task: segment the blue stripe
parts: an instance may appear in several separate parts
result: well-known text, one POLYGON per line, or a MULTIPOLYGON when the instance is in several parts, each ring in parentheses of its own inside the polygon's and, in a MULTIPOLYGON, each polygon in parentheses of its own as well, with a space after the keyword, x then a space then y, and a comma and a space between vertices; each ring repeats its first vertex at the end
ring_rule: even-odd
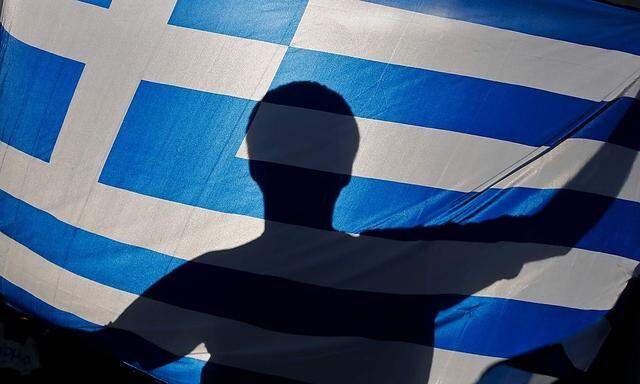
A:
POLYGON ((609 5, 596 1, 570 0, 532 0, 524 1, 502 0, 366 0, 370 2, 427 14, 466 21, 575 43, 628 52, 638 55, 640 51, 640 12, 609 5))
POLYGON ((198 263, 188 263, 174 258, 168 266, 169 256, 114 241, 68 225, 37 209, 3 192, 0 199, 0 231, 49 260, 74 273, 115 288, 146 296, 186 308, 257 325, 264 328, 291 333, 333 336, 357 336, 375 339, 404 341, 471 353, 508 357, 557 340, 595 322, 605 312, 574 309, 505 299, 451 295, 399 295, 329 288, 198 263), (192 292, 233 292, 232 299, 226 294, 195 297, 192 292), (166 278, 157 282, 161 275, 172 271, 166 278))
POLYGON ((290 43, 307 4, 307 0, 272 0, 268 1, 260 0, 219 0, 215 1, 205 0, 178 0, 168 24, 218 33, 286 45, 290 43))
POLYGON ((0 26, 0 140, 17 149, 45 161, 49 160, 73 95, 83 69, 84 64, 30 46, 12 37, 4 28, 0 26))
POLYGON ((536 146, 544 145, 565 134, 599 105, 591 101, 515 85, 421 69, 302 49, 289 48, 271 85, 271 89, 296 81, 315 81, 327 86, 343 96, 355 116, 390 121, 472 134, 536 146))
POLYGON ((90 4, 98 6, 105 8, 109 8, 112 0, 79 0, 79 1, 90 4))
POLYGON ((55 325, 78 330, 87 331, 95 331, 100 330, 101 326, 87 321, 73 314, 59 310, 34 296, 0 276, 0 291, 4 299, 9 303, 26 313, 37 315, 41 319, 47 322, 55 325))
MULTIPOLYGON (((205 362, 200 360, 186 357, 174 356, 136 335, 129 332, 112 329, 107 329, 100 325, 85 320, 71 313, 56 308, 41 300, 0 276, 0 290, 6 301, 27 313, 34 315, 43 320, 56 326, 79 331, 90 331, 89 333, 76 335, 84 338, 93 345, 100 345, 116 357, 144 370, 146 369, 136 362, 139 359, 151 359, 150 354, 170 363, 155 368, 145 370, 156 377, 174 383, 182 383, 186 384, 200 382, 201 372, 205 368, 205 362)), ((248 383, 252 382, 269 383, 292 383, 292 380, 282 379, 275 376, 261 374, 210 362, 206 366, 212 376, 226 380, 221 382, 248 383)))

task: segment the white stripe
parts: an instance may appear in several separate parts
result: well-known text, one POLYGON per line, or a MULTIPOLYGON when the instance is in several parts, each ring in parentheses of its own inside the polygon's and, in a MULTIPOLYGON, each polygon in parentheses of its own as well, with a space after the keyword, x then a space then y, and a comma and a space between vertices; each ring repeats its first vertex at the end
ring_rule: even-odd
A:
MULTIPOLYGON (((280 140, 277 146, 273 146, 272 129, 275 125, 281 130, 295 132, 302 123, 308 132, 321 131, 326 127, 353 126, 355 121, 361 138, 352 169, 351 175, 467 192, 471 191, 493 176, 534 151, 535 147, 479 136, 364 118, 348 116, 300 108, 262 103, 250 128, 254 144, 251 157, 256 160, 261 160, 332 172, 342 171, 335 168, 337 162, 330 156, 326 156, 326 151, 336 147, 340 137, 333 138, 332 147, 327 148, 327 143, 309 143, 309 150, 286 152, 280 140), (313 148, 321 152, 315 157, 313 148)), ((245 140, 235 156, 249 159, 245 140)))
POLYGON ((155 49, 155 53, 144 73, 145 80, 249 99, 258 100, 265 94, 286 51, 286 47, 269 43, 168 25, 159 44, 155 49))
MULTIPOLYGON (((360 143, 353 165, 351 175, 400 182, 463 192, 468 192, 479 188, 482 184, 546 148, 538 148, 479 136, 362 118, 355 118, 360 136, 360 143)), ((640 201, 640 188, 637 182, 640 178, 640 159, 637 155, 637 151, 616 145, 587 139, 568 139, 517 173, 503 180, 497 187, 524 186, 534 188, 568 188, 634 201, 640 201), (593 168, 587 175, 581 173, 582 180, 571 180, 587 164, 593 168), (601 147, 598 162, 594 168, 589 162, 601 147), (628 172, 628 176, 621 176, 619 172, 628 172), (621 187, 620 180, 625 180, 621 187)), ((251 159, 266 161, 332 172, 340 172, 332 158, 325 155, 327 143, 309 143, 309 148, 302 152, 284 150, 282 145, 273 146, 272 127, 276 126, 285 132, 294 130, 303 123, 311 132, 329 126, 354 125, 353 117, 293 107, 262 103, 251 126, 253 145, 251 159), (316 147, 321 152, 314 156, 316 147)), ((236 154, 239 158, 250 159, 245 138, 236 154)), ((331 145, 338 146, 335 140, 331 145)), ((283 133, 278 139, 286 137, 283 133)))
POLYGON ((143 298, 122 317, 117 318, 139 297, 95 282, 69 272, 53 264, 0 233, 0 263, 3 277, 43 301, 58 309, 71 313, 96 324, 105 324, 116 321, 112 326, 132 331, 161 347, 176 354, 207 360, 210 352, 217 363, 269 374, 273 374, 300 380, 322 383, 365 383, 374 378, 384 381, 399 380, 404 383, 425 383, 428 361, 434 354, 429 383, 437 383, 445 376, 448 383, 469 383, 475 381, 486 367, 500 360, 495 358, 431 348, 406 343, 376 341, 352 337, 321 337, 293 335, 270 331, 239 322, 182 309, 143 298), (202 341, 207 341, 209 352, 202 348, 202 341))
POLYGON ((109 12, 105 9, 74 0, 4 0, 2 15, 2 25, 12 36, 25 43, 46 51, 82 62, 86 62, 92 51, 93 40, 97 38, 96 34, 105 23, 105 17, 109 12))
POLYGON ((495 185, 496 188, 522 187, 539 188, 561 188, 587 192, 633 201, 640 202, 640 158, 637 151, 614 144, 586 139, 568 139, 560 144, 528 166, 523 168, 495 185), (591 163, 590 160, 597 155, 598 159, 597 163, 591 163), (580 179, 575 178, 580 170, 580 179), (625 181, 620 185, 620 179, 625 181))
POLYGON ((632 74, 640 69, 640 57, 631 54, 540 37, 467 22, 418 13, 352 0, 311 0, 300 23, 291 46, 334 53, 366 59, 426 69, 520 85, 597 101, 616 96, 608 94, 622 84, 628 85, 632 74))
POLYGON ((480 244, 460 242, 402 242, 362 236, 356 239, 342 234, 283 224, 272 223, 270 237, 262 239, 266 248, 284 243, 289 244, 286 252, 276 252, 252 259, 240 246, 261 236, 264 222, 254 218, 217 212, 149 197, 97 183, 84 208, 80 222, 73 222, 73 200, 48 199, 59 194, 49 189, 52 177, 57 177, 55 172, 48 173, 46 163, 35 160, 8 147, 4 165, 0 171, 0 187, 16 197, 50 213, 68 223, 112 239, 189 260, 211 251, 240 248, 202 259, 215 264, 252 272, 273 275, 310 283, 348 289, 402 293, 457 293, 493 297, 513 298, 527 301, 587 309, 608 309, 612 305, 637 262, 626 258, 583 250, 535 244, 503 243, 480 244), (322 273, 318 273, 317 266, 322 266, 322 273))

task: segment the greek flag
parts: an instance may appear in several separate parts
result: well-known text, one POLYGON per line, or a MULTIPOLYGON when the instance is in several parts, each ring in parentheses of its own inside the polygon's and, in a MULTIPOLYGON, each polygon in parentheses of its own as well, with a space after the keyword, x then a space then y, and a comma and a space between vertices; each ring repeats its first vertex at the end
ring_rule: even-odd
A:
POLYGON ((54 325, 82 331, 91 342, 124 361, 170 383, 523 383, 588 368, 606 336, 612 310, 640 261, 640 11, 600 2, 581 0, 86 0, 3 0, 0 35, 0 293, 11 304, 54 325), (556 371, 531 373, 514 362, 550 351, 566 364, 556 371))

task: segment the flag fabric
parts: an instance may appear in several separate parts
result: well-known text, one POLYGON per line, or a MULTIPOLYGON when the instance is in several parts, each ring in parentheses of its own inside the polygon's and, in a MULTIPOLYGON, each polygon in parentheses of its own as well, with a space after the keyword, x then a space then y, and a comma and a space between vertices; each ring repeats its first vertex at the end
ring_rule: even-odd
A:
POLYGON ((640 259, 640 12, 599 2, 580 0, 491 1, 397 0, 3 0, 0 37, 0 292, 10 304, 55 325, 78 330, 119 358, 169 382, 458 383, 509 383, 513 372, 499 363, 545 349, 561 349, 571 369, 586 370, 605 333, 606 316, 624 289, 640 259))

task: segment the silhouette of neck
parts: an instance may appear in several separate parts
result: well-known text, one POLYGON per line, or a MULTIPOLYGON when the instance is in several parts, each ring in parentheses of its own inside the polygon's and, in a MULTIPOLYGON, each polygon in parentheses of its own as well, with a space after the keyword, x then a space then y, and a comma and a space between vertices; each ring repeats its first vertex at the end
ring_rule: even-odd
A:
MULTIPOLYGON (((334 207, 340 191, 348 180, 348 176, 341 177, 317 171, 292 167, 285 168, 277 165, 264 163, 259 165, 261 169, 269 168, 269 172, 260 173, 264 175, 256 178, 263 192, 264 204, 264 216, 267 221, 265 231, 272 229, 271 222, 279 222, 327 230, 334 230, 332 223, 334 207)), ((257 173, 255 163, 252 168, 254 175, 257 173)))
POLYGON ((314 212, 304 211, 302 207, 290 207, 286 210, 281 209, 281 202, 275 203, 276 204, 265 201, 264 207, 265 211, 265 219, 267 220, 265 224, 265 232, 273 228, 273 222, 278 222, 303 226, 316 228, 326 230, 334 230, 332 223, 332 205, 320 206, 316 204, 314 212))

